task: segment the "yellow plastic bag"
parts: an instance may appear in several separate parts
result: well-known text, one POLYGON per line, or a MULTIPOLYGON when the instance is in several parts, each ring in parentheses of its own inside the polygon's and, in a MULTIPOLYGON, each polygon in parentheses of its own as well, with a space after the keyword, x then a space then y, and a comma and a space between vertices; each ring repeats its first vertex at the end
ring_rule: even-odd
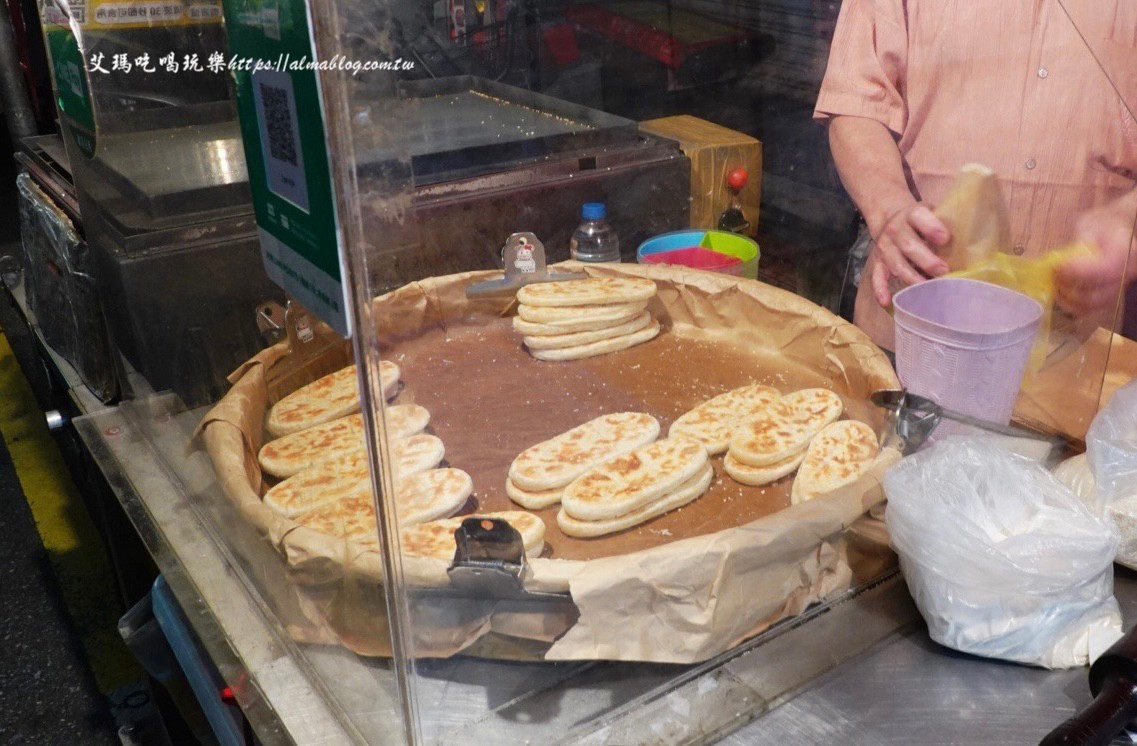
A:
POLYGON ((1028 375, 1040 371, 1048 353, 1055 289, 1055 272, 1060 265, 1073 258, 1093 255, 1095 250, 1087 244, 1074 244, 1031 259, 1008 253, 1010 240, 1006 206, 993 171, 979 164, 968 164, 962 168, 949 194, 935 212, 948 228, 953 239, 941 253, 953 271, 946 275, 984 281, 1014 290, 1033 298, 1041 304, 1044 312, 1028 366, 1028 375))
POLYGON ((1078 243, 1029 259, 1011 254, 997 253, 961 271, 950 273, 949 277, 961 277, 983 281, 1011 289, 1029 296, 1039 302, 1044 310, 1028 366, 1028 373, 1036 373, 1042 368, 1048 352, 1055 291, 1055 273, 1058 267, 1070 259, 1094 255, 1094 249, 1087 244, 1078 243))

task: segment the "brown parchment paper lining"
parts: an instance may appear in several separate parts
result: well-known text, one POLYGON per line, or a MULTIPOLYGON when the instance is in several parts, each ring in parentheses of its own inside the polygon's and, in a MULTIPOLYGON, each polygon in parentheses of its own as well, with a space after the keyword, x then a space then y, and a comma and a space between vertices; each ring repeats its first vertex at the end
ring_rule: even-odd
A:
MULTIPOLYGON (((497 636, 551 643, 546 658, 695 662, 716 655, 773 623, 851 585, 841 533, 883 498, 879 479, 899 455, 889 450, 859 482, 802 505, 788 506, 789 480, 754 499, 756 520, 708 495, 667 518, 692 526, 697 536, 678 531, 630 532, 570 547, 546 513, 550 550, 529 563, 524 584, 532 590, 572 593, 572 604, 539 605, 453 598, 427 593, 414 599, 414 654, 446 657, 497 636), (714 528, 720 513, 736 523, 714 528)), ((528 358, 515 337, 507 350, 499 340, 513 308, 511 299, 466 299, 466 285, 495 277, 493 272, 466 273, 416 282, 376 300, 381 356, 400 362, 407 383, 422 369, 406 361, 431 362, 431 379, 440 378, 431 332, 461 343, 459 332, 469 325, 488 353, 499 350, 517 365, 543 365, 541 379, 583 370, 607 398, 643 396, 663 412, 641 407, 660 418, 664 431, 677 414, 721 391, 753 380, 757 359, 770 379, 788 390, 806 385, 827 385, 845 398, 849 416, 874 422, 875 412, 866 399, 874 389, 898 386, 886 357, 858 329, 800 297, 753 281, 672 267, 621 265, 598 267, 566 263, 565 267, 595 275, 622 274, 653 278, 660 289, 650 308, 677 345, 665 365, 674 370, 695 350, 708 377, 689 391, 676 384, 662 393, 626 383, 632 378, 659 379, 663 365, 652 365, 652 350, 668 352, 667 341, 577 363, 539 363, 528 358), (634 354, 645 356, 631 368, 620 369, 634 354), (614 383, 603 378, 616 368, 622 377, 614 383), (734 354, 737 365, 722 364, 734 354)), ((281 554, 288 575, 306 597, 316 626, 324 625, 344 645, 361 654, 390 655, 379 553, 311 531, 275 514, 259 500, 267 486, 256 462, 266 407, 282 393, 271 391, 271 368, 288 353, 273 347, 242 367, 231 391, 204 419, 198 430, 217 471, 220 485, 243 519, 255 527, 281 554)), ((482 452, 463 462, 462 429, 445 432, 447 417, 431 419, 447 447, 448 461, 475 474, 476 493, 466 511, 515 508, 504 496, 504 482, 477 475, 482 452)), ((409 557, 402 560, 408 590, 449 587, 445 562, 409 557)), ((406 395, 438 415, 446 401, 425 404, 430 392, 408 385, 406 395)), ((559 432, 590 417, 581 414, 579 421, 543 423, 559 432)), ((721 476, 721 489, 740 488, 721 476)))

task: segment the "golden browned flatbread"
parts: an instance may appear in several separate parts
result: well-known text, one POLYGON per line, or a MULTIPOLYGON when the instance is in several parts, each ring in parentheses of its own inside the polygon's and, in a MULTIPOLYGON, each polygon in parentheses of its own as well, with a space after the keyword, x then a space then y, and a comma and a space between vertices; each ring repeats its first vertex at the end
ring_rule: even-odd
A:
POLYGON ((258 460, 263 470, 274 477, 283 478, 296 474, 321 460, 349 451, 360 449, 363 445, 363 426, 361 414, 354 414, 280 437, 265 444, 258 454, 258 460))
POLYGON ((562 509, 568 516, 585 521, 610 520, 629 513, 670 493, 702 471, 708 463, 708 455, 704 446, 698 441, 682 437, 674 437, 654 442, 600 464, 576 479, 566 487, 561 499, 562 509))
POLYGON ((518 291, 517 298, 520 303, 536 306, 549 307, 580 306, 646 301, 656 293, 656 287, 653 281, 641 278, 621 277, 596 277, 592 278, 526 285, 518 291))
POLYGON ((647 326, 635 332, 628 334, 582 345, 555 349, 530 349, 530 355, 537 359, 547 361, 564 361, 588 358, 621 350, 649 341, 659 334, 660 328, 659 322, 652 319, 647 326))
POLYGON ((453 515, 465 504, 473 491, 473 481, 469 474, 458 468, 434 468, 398 479, 395 488, 396 515, 400 525, 410 525, 440 519, 453 515))
POLYGON ((587 344, 625 335, 638 331, 651 324, 652 318, 646 310, 629 321, 621 323, 611 327, 592 331, 584 331, 561 334, 523 337, 524 344, 531 350, 567 348, 587 344))
POLYGON ((783 461, 804 450, 812 438, 824 427, 842 415, 844 405, 839 396, 828 389, 812 388, 794 392, 781 397, 758 414, 739 422, 732 434, 729 446, 730 453, 739 462, 752 466, 767 466, 783 461))
POLYGON ((627 453, 655 440, 661 430, 658 421, 649 414, 624 412, 602 415, 553 438, 530 447, 516 457, 509 468, 509 478, 517 486, 524 490, 537 492, 561 488, 591 468, 616 456, 627 453))
POLYGON ((724 470, 731 478, 740 483, 752 486, 764 486, 792 474, 801 464, 806 455, 804 450, 780 462, 766 466, 758 467, 747 465, 737 460, 728 452, 724 458, 724 470))
POLYGON ((437 436, 421 433, 401 440, 395 441, 391 444, 391 454, 394 472, 397 478, 401 478, 436 467, 445 458, 445 450, 443 442, 437 436))
POLYGON ((791 502, 796 503, 811 499, 853 482, 867 472, 880 450, 876 434, 868 424, 854 420, 843 420, 827 426, 811 441, 791 491, 791 502))
MULTIPOLYGON (((396 487, 395 508, 400 525, 408 526, 450 516, 464 505, 472 491, 473 485, 470 476, 462 470, 448 468, 428 470, 399 481, 396 487)), ((298 523, 324 534, 352 540, 369 540, 378 533, 373 496, 370 492, 365 496, 358 496, 339 500, 294 517, 298 523)))
POLYGON ((643 312, 647 305, 646 301, 632 303, 571 307, 545 307, 522 305, 518 306, 518 315, 525 321, 544 324, 569 323, 581 321, 603 321, 614 322, 643 312))
MULTIPOLYGON (((263 446, 258 455, 258 460, 263 470, 274 477, 283 478, 293 475, 321 461, 360 449, 364 441, 362 414, 354 414, 272 440, 263 446)), ((402 404, 386 407, 387 436, 393 440, 400 440, 423 431, 429 423, 430 415, 426 408, 413 404, 402 404)))
MULTIPOLYGON (((279 401, 270 409, 266 422, 267 432, 277 437, 300 431, 359 411, 360 401, 358 390, 356 367, 352 365, 321 378, 293 392, 279 401)), ((382 361, 379 366, 384 398, 390 398, 397 390, 400 374, 398 366, 388 361, 382 361)))
POLYGON ((365 451, 360 449, 354 453, 326 461, 286 479, 268 490, 263 499, 266 506, 289 518, 294 518, 301 514, 340 500, 355 498, 370 498, 372 493, 370 474, 365 451))
POLYGON ((722 453, 728 449, 731 434, 739 421, 755 416, 782 395, 775 387, 762 385, 751 385, 738 388, 717 396, 695 407, 675 420, 669 428, 669 435, 680 435, 698 440, 704 444, 711 455, 722 453))
POLYGON ((512 501, 529 510, 539 510, 560 502, 563 492, 563 488, 540 491, 533 491, 525 490, 517 486, 511 479, 506 479, 506 493, 512 501))
POLYGON ((708 462, 702 470, 686 482, 680 485, 671 493, 660 498, 629 513, 606 520, 580 520, 569 515, 563 507, 558 513, 557 522, 564 534, 579 538, 591 538, 621 531, 641 524, 653 518, 692 502, 706 492, 714 476, 713 468, 708 462))
POLYGON ((373 497, 370 493, 365 496, 358 496, 338 500, 294 517, 295 522, 325 535, 352 540, 369 540, 378 530, 373 503, 373 497))
MULTIPOLYGON (((290 518, 340 499, 371 495, 371 472, 365 448, 358 448, 350 452, 324 460, 272 487, 264 496, 265 505, 290 518)), ((442 441, 435 436, 427 434, 418 434, 391 444, 391 456, 396 479, 401 479, 436 467, 444 459, 445 451, 442 441)))
POLYGON ((524 511, 501 511, 503 512, 480 513, 470 516, 459 516, 408 527, 400 530, 403 554, 430 557, 450 562, 453 558, 456 550, 454 534, 464 520, 471 517, 494 518, 504 520, 520 533, 527 557, 539 556, 544 547, 545 527, 543 521, 537 516, 524 511))

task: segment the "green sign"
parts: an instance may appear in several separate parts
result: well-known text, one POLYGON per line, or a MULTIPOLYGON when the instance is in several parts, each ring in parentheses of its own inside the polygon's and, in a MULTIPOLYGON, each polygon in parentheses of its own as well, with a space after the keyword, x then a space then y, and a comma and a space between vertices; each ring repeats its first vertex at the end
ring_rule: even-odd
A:
POLYGON ((77 41, 70 28, 48 23, 45 26, 45 36, 55 84, 57 106, 61 117, 66 123, 66 129, 83 155, 89 158, 94 156, 96 144, 94 116, 84 60, 77 41))
POLYGON ((223 0, 230 57, 243 63, 234 67, 237 102, 252 193, 266 271, 273 280, 341 334, 350 335, 350 322, 346 306, 337 225, 318 81, 315 69, 298 69, 288 61, 315 58, 304 0, 223 0))

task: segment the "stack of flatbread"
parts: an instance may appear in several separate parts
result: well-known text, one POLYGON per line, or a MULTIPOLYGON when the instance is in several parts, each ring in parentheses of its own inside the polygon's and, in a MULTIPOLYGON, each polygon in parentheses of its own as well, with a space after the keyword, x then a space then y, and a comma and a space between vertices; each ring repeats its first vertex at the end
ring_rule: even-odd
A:
POLYGON ((566 486, 593 467, 655 441, 660 431, 660 425, 654 417, 640 413, 624 412, 604 415, 527 449, 517 456, 510 466, 506 486, 507 495, 516 503, 530 510, 541 509, 559 503, 566 486))
POLYGON ((600 536, 627 529, 687 504, 704 494, 713 479, 713 472, 706 449, 699 441, 679 436, 654 442, 592 468, 567 486, 562 497, 562 506, 557 517, 558 525, 566 535, 584 538, 600 536))
MULTIPOLYGON (((441 468, 421 472, 399 480, 396 486, 395 501, 401 525, 412 525, 450 516, 464 504, 473 490, 472 480, 466 472, 453 468, 441 468)), ((296 522, 325 534, 370 544, 376 540, 378 529, 370 489, 365 494, 337 499, 295 517, 296 522)))
MULTIPOLYGON (((267 506, 290 518, 338 500, 356 497, 370 497, 372 493, 370 463, 365 449, 358 446, 348 452, 321 461, 280 482, 267 491, 263 499, 267 506)), ((396 482, 428 470, 435 470, 445 456, 445 449, 441 440, 434 435, 420 433, 391 444, 391 458, 396 482)), ((455 510, 465 502, 468 492, 460 500, 456 494, 445 499, 440 495, 439 499, 447 503, 456 502, 455 510)))
MULTIPOLYGON (((364 445, 362 414, 354 414, 283 436, 265 444, 257 456, 264 472, 278 478, 288 478, 318 463, 340 455, 362 449, 364 445)), ((414 404, 389 405, 384 413, 389 441, 398 441, 423 432, 429 424, 430 414, 425 408, 414 404)))
POLYGON ((812 388, 797 391, 780 397, 754 415, 738 423, 732 432, 723 466, 727 474, 740 483, 755 486, 765 485, 792 474, 802 464, 811 441, 824 428, 842 415, 844 408, 841 398, 832 391, 822 388, 812 388))
MULTIPOLYGON (((264 505, 286 517, 328 535, 359 541, 376 533, 372 485, 354 366, 350 366, 304 387, 282 399, 270 411, 266 424, 268 431, 279 436, 264 445, 257 456, 264 473, 282 480, 264 494, 264 505)), ((470 476, 460 469, 439 467, 445 456, 445 445, 434 435, 424 432, 430 421, 430 412, 416 404, 387 405, 384 414, 394 477, 396 511, 402 526, 428 522, 455 514, 467 501, 474 490, 470 476)), ((385 397, 397 394, 400 372, 396 365, 383 361, 379 369, 385 397)))
POLYGON ((550 361, 576 360, 622 350, 647 341, 659 334, 660 326, 647 310, 648 301, 655 295, 656 286, 653 281, 641 278, 619 277, 598 277, 584 279, 526 285, 517 292, 518 313, 513 322, 515 330, 523 335, 523 341, 533 358, 550 361))

